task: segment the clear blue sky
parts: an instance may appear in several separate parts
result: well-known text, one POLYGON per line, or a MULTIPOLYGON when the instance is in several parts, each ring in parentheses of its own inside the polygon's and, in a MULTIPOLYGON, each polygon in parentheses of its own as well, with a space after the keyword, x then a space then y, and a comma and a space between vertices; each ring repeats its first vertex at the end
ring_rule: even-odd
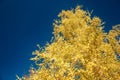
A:
POLYGON ((29 68, 32 63, 29 59, 31 57, 31 53, 36 49, 37 49, 36 44, 45 45, 46 41, 50 41, 50 40, 52 36, 53 27, 52 24, 54 19, 57 18, 58 13, 63 9, 69 9, 73 7, 73 8, 77 5, 83 5, 83 9, 86 10, 90 10, 88 11, 94 10, 93 14, 100 17, 104 21, 106 22, 105 26, 105 30, 108 31, 111 29, 111 26, 120 23, 120 0, 0 0, 0 80, 15 80, 16 77, 14 76, 17 74, 21 76, 24 74, 26 74, 29 69, 29 68))

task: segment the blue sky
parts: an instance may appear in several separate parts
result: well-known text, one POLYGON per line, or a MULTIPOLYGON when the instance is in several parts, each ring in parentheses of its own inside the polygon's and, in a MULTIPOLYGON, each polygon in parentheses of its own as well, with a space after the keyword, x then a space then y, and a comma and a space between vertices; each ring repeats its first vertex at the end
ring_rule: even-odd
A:
POLYGON ((29 61, 30 57, 32 56, 31 54, 36 48, 37 50, 36 44, 40 44, 40 45, 44 46, 47 41, 51 41, 50 40, 52 36, 53 27, 52 24, 54 20, 55 19, 56 19, 59 12, 64 9, 66 10, 72 8, 73 8, 77 5, 83 5, 83 9, 86 10, 92 11, 93 9, 93 14, 100 17, 105 22, 105 30, 108 31, 110 30, 112 25, 115 25, 120 23, 120 7, 119 9, 120 0, 0 0, 0 80, 15 80, 16 77, 14 76, 17 74, 21 76, 27 73, 30 67, 33 62, 29 61))

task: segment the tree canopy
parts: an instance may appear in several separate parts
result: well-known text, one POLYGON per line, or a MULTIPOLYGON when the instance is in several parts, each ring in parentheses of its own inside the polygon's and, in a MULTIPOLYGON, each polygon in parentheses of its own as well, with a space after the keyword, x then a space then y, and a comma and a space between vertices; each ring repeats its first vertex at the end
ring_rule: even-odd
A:
POLYGON ((37 69, 33 67, 30 70, 30 74, 21 78, 18 77, 18 80, 120 80, 120 30, 120 25, 113 26, 112 30, 109 30, 109 32, 105 32, 103 26, 104 24, 98 16, 91 17, 91 13, 88 11, 82 10, 80 6, 78 6, 74 9, 68 10, 62 10, 62 12, 58 15, 59 19, 55 20, 54 24, 53 22, 54 29, 53 33, 54 35, 51 41, 51 42, 46 44, 45 47, 40 47, 39 50, 34 51, 33 54, 36 57, 31 58, 31 60, 34 60, 36 65, 39 68, 37 69))

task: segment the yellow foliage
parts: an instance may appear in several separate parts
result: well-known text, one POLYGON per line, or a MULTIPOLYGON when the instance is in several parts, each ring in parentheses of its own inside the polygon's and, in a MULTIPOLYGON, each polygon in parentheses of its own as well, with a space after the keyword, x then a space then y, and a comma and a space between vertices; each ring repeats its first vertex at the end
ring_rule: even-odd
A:
POLYGON ((96 16, 92 18, 90 13, 81 9, 79 5, 74 9, 65 11, 64 9, 59 15, 60 19, 55 21, 54 26, 54 30, 53 32, 54 36, 52 42, 52 43, 46 45, 44 49, 36 50, 33 54, 36 56, 30 60, 34 60, 36 64, 36 65, 40 68, 36 69, 31 68, 30 73, 28 76, 23 76, 22 78, 18 78, 18 80, 120 80, 120 62, 117 57, 120 56, 120 25, 118 25, 114 26, 112 30, 111 30, 107 33, 104 32, 103 27, 103 23, 100 18, 96 16), (44 62, 39 63, 39 62, 42 58, 44 62))

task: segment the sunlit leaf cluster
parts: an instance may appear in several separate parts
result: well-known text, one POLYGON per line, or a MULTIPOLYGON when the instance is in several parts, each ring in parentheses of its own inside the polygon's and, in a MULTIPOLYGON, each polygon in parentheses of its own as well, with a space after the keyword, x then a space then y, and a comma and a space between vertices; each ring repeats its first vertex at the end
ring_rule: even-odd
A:
POLYGON ((36 62, 35 63, 38 68, 31 68, 30 70, 30 74, 21 78, 17 77, 20 78, 17 80, 120 80, 120 25, 113 26, 112 30, 108 31, 110 32, 105 32, 103 27, 103 23, 100 18, 96 16, 92 17, 90 12, 82 10, 80 6, 78 6, 74 9, 68 10, 62 10, 62 12, 58 15, 59 19, 56 20, 53 25, 54 29, 53 33, 54 35, 51 41, 51 43, 47 43, 45 47, 41 48, 40 49, 33 52, 34 57, 30 59, 36 62))

